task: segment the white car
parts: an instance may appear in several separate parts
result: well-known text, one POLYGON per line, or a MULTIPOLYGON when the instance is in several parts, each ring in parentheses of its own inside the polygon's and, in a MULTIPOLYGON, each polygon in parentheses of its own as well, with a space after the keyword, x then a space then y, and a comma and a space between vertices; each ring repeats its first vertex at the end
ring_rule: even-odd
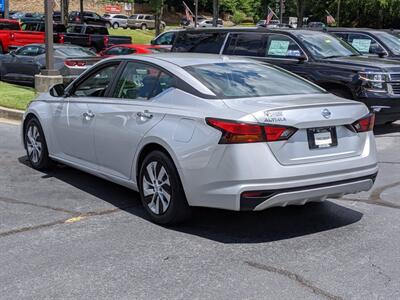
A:
POLYGON ((198 54, 167 53, 142 56, 127 56, 103 60, 87 71, 65 89, 59 85, 30 104, 23 119, 23 140, 30 163, 36 169, 47 169, 54 160, 139 191, 143 204, 154 222, 165 224, 177 223, 189 216, 191 205, 236 210, 261 210, 275 206, 283 206, 340 197, 346 194, 369 190, 373 185, 378 169, 375 142, 373 132, 374 115, 361 103, 337 97, 303 79, 275 67, 240 58, 198 54))

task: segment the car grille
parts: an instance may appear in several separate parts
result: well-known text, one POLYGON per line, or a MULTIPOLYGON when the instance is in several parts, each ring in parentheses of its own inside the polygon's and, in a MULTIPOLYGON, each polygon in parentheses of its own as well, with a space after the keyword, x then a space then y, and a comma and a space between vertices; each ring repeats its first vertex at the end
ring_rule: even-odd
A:
POLYGON ((398 83, 391 83, 392 88, 393 92, 393 94, 400 94, 400 82, 398 83))
POLYGON ((393 82, 400 82, 400 73, 396 74, 390 74, 390 81, 393 82))

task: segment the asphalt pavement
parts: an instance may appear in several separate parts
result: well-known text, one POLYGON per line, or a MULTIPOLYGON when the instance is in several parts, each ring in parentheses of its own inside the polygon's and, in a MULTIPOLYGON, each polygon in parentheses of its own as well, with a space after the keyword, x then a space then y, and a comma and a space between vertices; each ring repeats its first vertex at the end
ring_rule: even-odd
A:
POLYGON ((400 299, 400 123, 376 129, 380 166, 380 171, 373 191, 347 196, 343 199, 296 207, 275 208, 255 213, 240 213, 209 209, 196 209, 193 217, 187 224, 166 228, 153 224, 148 220, 137 193, 68 167, 59 167, 48 173, 34 171, 28 164, 19 136, 19 125, 0 123, 0 299, 250 299, 400 299))

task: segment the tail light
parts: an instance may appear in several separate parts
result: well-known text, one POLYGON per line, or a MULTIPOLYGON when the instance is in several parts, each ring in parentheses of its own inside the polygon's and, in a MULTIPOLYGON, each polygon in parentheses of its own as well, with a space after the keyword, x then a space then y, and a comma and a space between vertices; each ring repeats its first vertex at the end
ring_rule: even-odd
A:
POLYGON ((58 37, 59 37, 59 41, 57 41, 61 44, 64 44, 65 39, 65 35, 63 34, 59 34, 58 37))
POLYGON ((80 17, 76 17, 75 19, 78 24, 81 20, 80 17))
POLYGON ((375 121, 375 115, 374 113, 370 113, 365 117, 357 121, 352 124, 353 128, 358 132, 363 132, 372 131, 374 127, 375 121))
POLYGON ((104 36, 104 44, 107 49, 108 47, 109 41, 109 37, 108 36, 104 36))
POLYGON ((65 60, 64 63, 66 66, 71 67, 84 67, 86 66, 86 62, 85 61, 75 60, 65 60))
POLYGON ((287 140, 298 130, 296 128, 276 125, 264 125, 252 123, 240 122, 230 120, 226 120, 210 118, 206 118, 207 124, 217 129, 223 133, 219 142, 221 144, 251 143, 258 142, 269 142, 287 140))
POLYGON ((15 35, 16 34, 12 33, 10 35, 10 40, 14 40, 15 39, 15 35))

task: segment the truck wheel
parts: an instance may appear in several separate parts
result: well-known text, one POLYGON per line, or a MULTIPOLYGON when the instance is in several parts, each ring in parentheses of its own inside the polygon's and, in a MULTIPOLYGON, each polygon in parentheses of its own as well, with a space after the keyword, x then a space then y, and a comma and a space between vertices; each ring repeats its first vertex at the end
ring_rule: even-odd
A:
POLYGON ((146 30, 147 29, 147 25, 146 24, 142 24, 141 27, 142 30, 146 30))
POLYGON ((119 28, 119 24, 118 23, 114 23, 113 26, 114 30, 115 29, 119 28))
POLYGON ((111 28, 111 25, 108 21, 106 24, 107 29, 111 28))

